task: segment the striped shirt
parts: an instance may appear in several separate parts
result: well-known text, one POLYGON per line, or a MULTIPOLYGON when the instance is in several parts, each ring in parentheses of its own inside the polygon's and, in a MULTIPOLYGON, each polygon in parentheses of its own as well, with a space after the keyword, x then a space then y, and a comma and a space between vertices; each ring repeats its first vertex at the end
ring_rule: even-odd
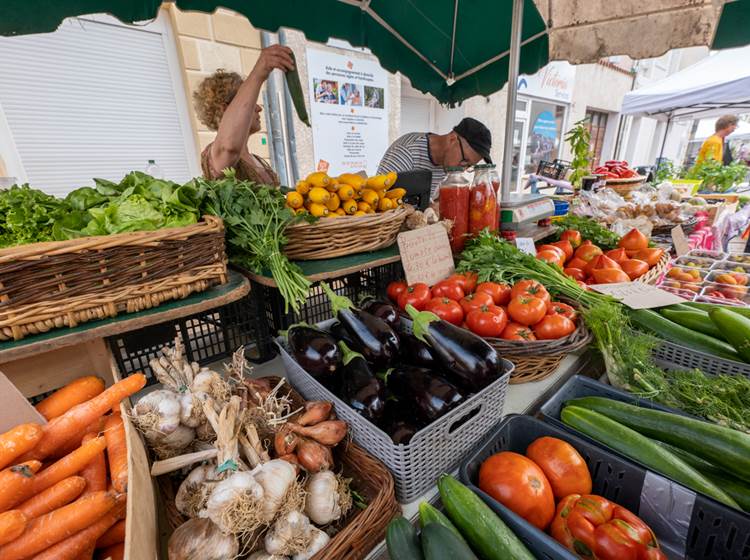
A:
POLYGON ((378 174, 384 174, 390 171, 407 171, 424 169, 432 171, 431 197, 434 198, 439 184, 445 178, 446 174, 443 167, 436 165, 432 160, 429 149, 429 133, 408 133, 398 138, 386 151, 378 167, 378 174))

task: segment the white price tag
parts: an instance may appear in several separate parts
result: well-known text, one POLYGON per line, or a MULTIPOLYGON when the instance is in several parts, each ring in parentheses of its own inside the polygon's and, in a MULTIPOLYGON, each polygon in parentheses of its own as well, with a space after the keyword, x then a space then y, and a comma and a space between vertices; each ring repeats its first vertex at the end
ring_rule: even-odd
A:
POLYGON ((671 305, 680 303, 684 303, 684 299, 672 293, 654 286, 640 282, 627 282, 607 284, 597 284, 589 286, 594 290, 598 292, 610 295, 625 305, 633 309, 648 309, 671 305))
POLYGON ((681 225, 678 225, 671 230, 671 234, 676 254, 679 257, 686 254, 690 251, 690 247, 688 241, 686 237, 683 229, 681 225))
POLYGON ((533 238, 523 237, 518 237, 515 242, 518 249, 523 252, 535 256, 536 254, 536 249, 535 244, 533 238))

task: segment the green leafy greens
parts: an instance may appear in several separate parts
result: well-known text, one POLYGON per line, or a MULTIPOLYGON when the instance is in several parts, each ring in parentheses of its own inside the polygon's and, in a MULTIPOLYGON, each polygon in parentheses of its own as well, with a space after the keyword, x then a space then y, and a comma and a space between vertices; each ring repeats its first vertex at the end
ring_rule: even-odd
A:
POLYGON ((559 240, 561 233, 568 229, 578 230, 584 239, 588 240, 605 250, 615 249, 620 239, 620 236, 594 220, 579 216, 569 214, 553 221, 553 225, 558 229, 555 234, 555 240, 559 240))

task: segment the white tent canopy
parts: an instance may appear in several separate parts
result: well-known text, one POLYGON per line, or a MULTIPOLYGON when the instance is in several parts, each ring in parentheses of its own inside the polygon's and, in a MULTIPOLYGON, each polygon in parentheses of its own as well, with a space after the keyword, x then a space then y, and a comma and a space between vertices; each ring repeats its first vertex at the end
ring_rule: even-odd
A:
POLYGON ((689 67, 647 87, 629 92, 624 98, 621 112, 627 115, 652 117, 661 120, 670 120, 694 118, 700 119, 717 116, 728 113, 746 113, 750 111, 750 47, 720 51, 689 67))

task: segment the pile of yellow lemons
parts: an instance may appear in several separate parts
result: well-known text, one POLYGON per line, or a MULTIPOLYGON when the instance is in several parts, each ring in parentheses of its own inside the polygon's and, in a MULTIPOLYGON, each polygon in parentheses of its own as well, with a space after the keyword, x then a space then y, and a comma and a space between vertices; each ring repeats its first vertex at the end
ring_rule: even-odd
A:
POLYGON ((308 213, 317 217, 362 216, 368 214, 385 212, 394 209, 403 204, 403 198, 406 193, 406 189, 394 187, 398 175, 394 172, 366 178, 360 175, 347 173, 336 177, 329 177, 325 172, 314 172, 296 184, 295 189, 286 194, 286 205, 297 214, 308 213))

